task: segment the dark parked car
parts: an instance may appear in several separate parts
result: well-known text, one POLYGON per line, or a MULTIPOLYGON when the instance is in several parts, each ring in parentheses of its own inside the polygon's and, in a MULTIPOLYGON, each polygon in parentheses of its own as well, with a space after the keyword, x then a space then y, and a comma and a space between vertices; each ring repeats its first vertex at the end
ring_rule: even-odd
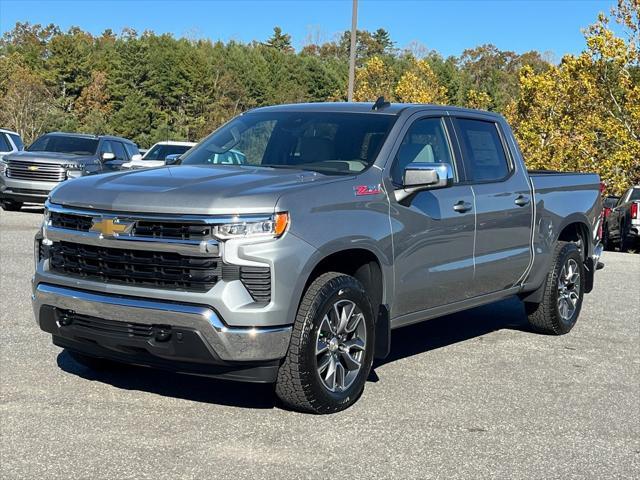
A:
POLYGON ((603 199, 602 226, 603 224, 601 239, 602 237, 602 242, 605 249, 609 250, 613 249, 613 245, 609 238, 608 229, 608 219, 610 215, 612 210, 616 205, 620 197, 616 196, 607 196, 603 199))
POLYGON ((610 243, 618 247, 620 251, 626 251, 629 249, 638 249, 640 245, 640 186, 635 186, 628 189, 618 200, 616 204, 612 209, 607 219, 608 239, 610 243))
POLYGON ((65 180, 91 174, 119 170, 123 164, 140 157, 137 145, 128 139, 112 136, 102 136, 58 132, 42 135, 25 150, 4 155, 3 167, 0 171, 0 203, 3 209, 15 211, 20 209, 24 202, 43 204, 52 189, 65 180))

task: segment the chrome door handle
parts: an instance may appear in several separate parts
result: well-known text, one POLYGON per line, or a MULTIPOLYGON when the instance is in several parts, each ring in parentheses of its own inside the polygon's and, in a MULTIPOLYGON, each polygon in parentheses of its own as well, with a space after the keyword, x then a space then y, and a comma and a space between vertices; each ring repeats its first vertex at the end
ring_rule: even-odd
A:
POLYGON ((472 206, 469 202, 462 201, 458 201, 453 207, 454 211, 458 212, 459 213, 464 213, 470 210, 471 210, 472 206))
POLYGON ((521 195, 519 195, 515 200, 515 204, 522 207, 527 205, 531 202, 530 201, 529 197, 521 195))

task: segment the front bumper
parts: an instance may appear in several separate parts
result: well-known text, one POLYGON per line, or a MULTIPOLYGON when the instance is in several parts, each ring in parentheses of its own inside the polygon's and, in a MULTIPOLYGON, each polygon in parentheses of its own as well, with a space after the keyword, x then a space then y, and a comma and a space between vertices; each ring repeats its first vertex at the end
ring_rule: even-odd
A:
POLYGON ((40 283, 34 289, 32 298, 35 317, 41 328, 53 335, 56 344, 96 356, 110 358, 120 361, 206 375, 249 381, 274 381, 278 362, 287 352, 292 326, 251 328, 227 327, 213 310, 206 306, 104 294, 40 283))
POLYGON ((0 200, 10 200, 16 202, 44 204, 49 194, 59 183, 54 182, 44 182, 24 180, 9 178, 0 174, 0 200))

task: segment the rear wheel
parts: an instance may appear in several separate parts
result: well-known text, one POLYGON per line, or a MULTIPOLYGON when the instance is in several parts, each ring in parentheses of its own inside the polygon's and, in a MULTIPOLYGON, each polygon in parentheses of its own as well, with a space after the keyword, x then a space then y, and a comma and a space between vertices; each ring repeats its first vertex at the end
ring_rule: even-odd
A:
POLYGON ((525 306, 530 324, 536 330, 542 333, 560 335, 568 333, 575 325, 581 309, 584 291, 584 267, 581 254, 578 247, 575 243, 563 242, 558 242, 554 252, 554 259, 552 267, 547 277, 544 295, 541 303, 526 303, 525 306))
POLYGON ((9 200, 6 200, 2 201, 2 209, 6 211, 20 211, 23 205, 23 203, 21 202, 17 202, 9 200))
POLYGON ((276 386, 276 393, 284 404, 296 410, 322 414, 340 411, 355 403, 362 392, 373 361, 374 329, 373 309, 369 298, 362 284, 353 277, 335 272, 330 272, 322 275, 312 282, 302 298, 294 326, 289 350, 279 371, 276 386))

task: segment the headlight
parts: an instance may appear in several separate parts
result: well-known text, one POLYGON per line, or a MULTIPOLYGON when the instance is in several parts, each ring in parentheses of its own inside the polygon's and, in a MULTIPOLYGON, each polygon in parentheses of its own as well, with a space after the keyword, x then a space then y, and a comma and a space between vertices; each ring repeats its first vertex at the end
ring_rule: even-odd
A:
POLYGON ((0 175, 4 175, 8 164, 4 161, 0 159, 0 175))
POLYGON ((278 238, 285 232, 289 224, 289 214, 286 212, 282 212, 260 221, 241 221, 224 224, 216 226, 214 231, 216 237, 223 240, 241 238, 278 238))
POLYGON ((67 177, 68 179, 72 179, 77 178, 83 176, 83 171, 81 170, 77 170, 73 169, 75 170, 67 170, 67 177))

